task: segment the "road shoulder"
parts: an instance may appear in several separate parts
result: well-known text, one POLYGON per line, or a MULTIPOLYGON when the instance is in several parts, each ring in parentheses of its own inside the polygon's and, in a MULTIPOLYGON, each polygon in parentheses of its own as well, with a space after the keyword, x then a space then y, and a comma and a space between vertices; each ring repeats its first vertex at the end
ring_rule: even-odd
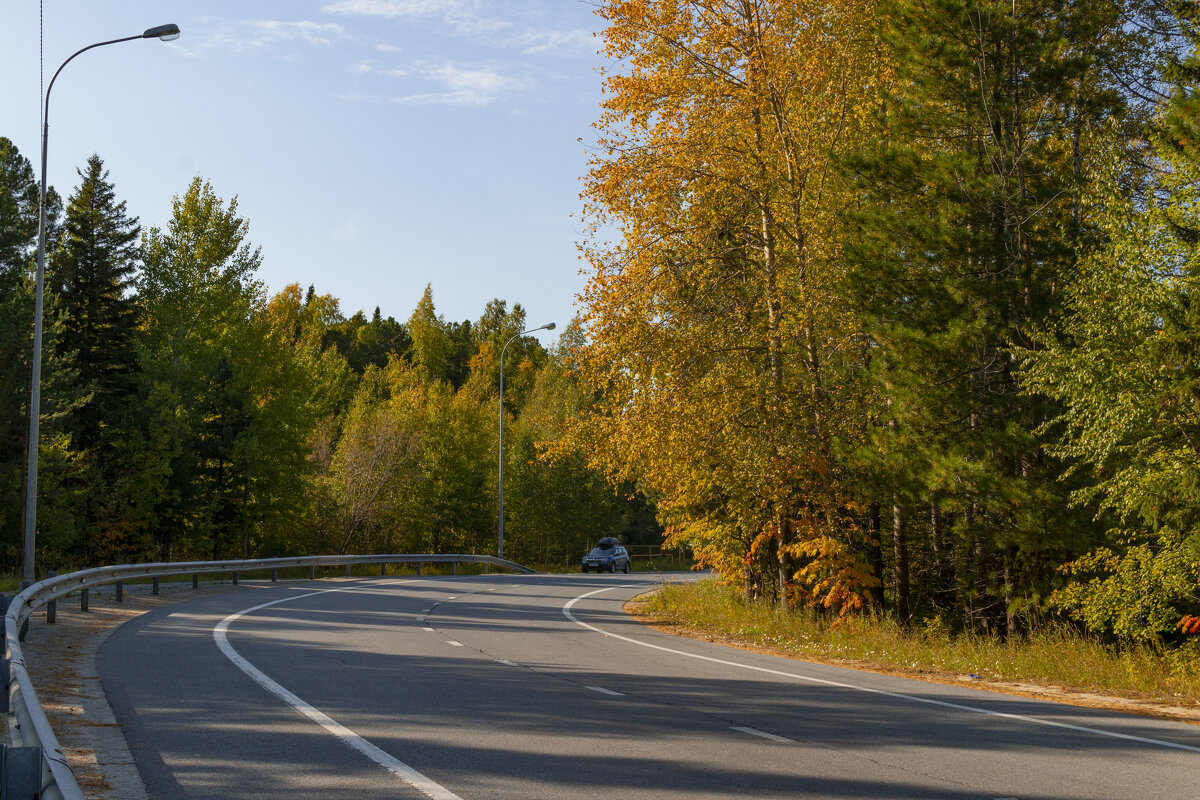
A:
POLYGON ((150 587, 126 587, 122 603, 117 603, 112 593, 90 592, 88 612, 80 612, 78 595, 59 600, 55 625, 46 624, 46 610, 40 610, 31 615, 29 631, 22 647, 38 697, 85 797, 106 800, 150 800, 120 725, 110 707, 98 672, 96 658, 102 644, 119 626, 157 608, 186 600, 239 589, 229 584, 207 584, 194 591, 189 584, 164 584, 159 595, 150 594, 150 587))

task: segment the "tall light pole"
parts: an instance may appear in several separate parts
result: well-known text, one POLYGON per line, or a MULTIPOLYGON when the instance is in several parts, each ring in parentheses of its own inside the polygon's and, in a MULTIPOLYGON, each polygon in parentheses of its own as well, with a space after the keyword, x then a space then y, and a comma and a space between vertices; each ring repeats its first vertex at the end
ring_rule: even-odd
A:
POLYGON ((37 504, 37 480, 40 416, 44 278, 45 271, 48 126, 49 99, 55 81, 65 66, 82 53, 98 47, 139 39, 155 39, 170 41, 179 38, 180 30, 174 23, 146 29, 142 34, 95 43, 77 51, 62 63, 54 74, 46 91, 43 112, 43 126, 41 144, 41 166, 39 200, 39 226, 36 268, 34 336, 32 359, 31 397, 30 401, 25 512, 25 531, 23 580, 27 585, 34 582, 36 520, 37 504))
POLYGON ((498 557, 502 559, 504 555, 504 449, 503 445, 504 415, 504 355, 509 345, 523 335, 541 330, 554 330, 556 326, 554 321, 545 325, 519 333, 510 338, 502 349, 500 361, 499 404, 499 467, 498 490, 498 557))

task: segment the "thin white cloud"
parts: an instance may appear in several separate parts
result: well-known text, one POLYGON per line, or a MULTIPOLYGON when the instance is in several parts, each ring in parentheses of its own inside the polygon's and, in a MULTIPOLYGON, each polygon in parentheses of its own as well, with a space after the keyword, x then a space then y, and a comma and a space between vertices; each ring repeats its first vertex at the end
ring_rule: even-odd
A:
POLYGON ((439 85, 440 91, 419 93, 393 98, 393 102, 418 105, 430 105, 482 106, 488 105, 506 95, 525 90, 530 85, 526 79, 507 74, 498 66, 490 64, 467 65, 450 61, 445 61, 437 64, 426 64, 417 69, 417 74, 428 81, 439 85))
POLYGON ((533 85, 531 78, 512 73, 511 68, 493 63, 468 64, 446 61, 418 63, 410 68, 378 69, 373 62, 360 62, 351 68, 357 74, 376 74, 422 82, 431 89, 398 95, 351 93, 343 95, 343 99, 354 101, 383 102, 416 105, 484 106, 492 104, 506 96, 526 91, 533 85))
POLYGON ((410 70, 402 68, 390 68, 386 69, 377 67, 378 61, 373 59, 369 59, 353 63, 349 69, 350 73, 356 75, 363 75, 374 74, 383 75, 389 77, 405 77, 411 74, 410 70))
POLYGON ((320 10, 326 13, 353 16, 378 17, 396 19, 421 19, 442 22, 459 35, 481 35, 510 27, 510 23, 487 13, 485 3, 480 0, 340 0, 325 6, 320 10))
POLYGON ((322 7, 323 12, 365 16, 398 17, 433 16, 445 16, 457 13, 466 6, 477 5, 469 0, 340 0, 322 7))
POLYGON ((522 37, 525 43, 522 52, 528 55, 548 55, 572 57, 577 56, 588 56, 596 53, 597 45, 593 33, 582 29, 565 30, 543 29, 531 29, 523 32, 522 37))
POLYGON ((334 225, 328 232, 329 238, 334 241, 340 242, 353 241, 357 239, 361 236, 361 223, 360 216, 356 215, 352 217, 344 220, 339 224, 334 225))
POLYGON ((213 50, 231 50, 237 52, 250 52, 266 50, 280 44, 291 43, 301 43, 314 46, 327 47, 341 41, 352 40, 356 37, 339 24, 332 22, 265 20, 227 20, 207 18, 198 20, 208 26, 209 36, 196 47, 196 51, 213 50))
POLYGON ((338 23, 321 23, 310 21, 259 20, 246 22, 242 24, 256 31, 261 39, 269 41, 302 41, 309 44, 324 46, 331 46, 334 42, 350 38, 348 32, 338 23))
POLYGON ((323 12, 338 15, 426 21, 447 27, 452 35, 476 39, 501 48, 517 50, 529 55, 586 56, 593 54, 596 48, 590 31, 578 29, 556 29, 532 25, 511 7, 507 9, 491 0, 339 0, 321 7, 323 12))

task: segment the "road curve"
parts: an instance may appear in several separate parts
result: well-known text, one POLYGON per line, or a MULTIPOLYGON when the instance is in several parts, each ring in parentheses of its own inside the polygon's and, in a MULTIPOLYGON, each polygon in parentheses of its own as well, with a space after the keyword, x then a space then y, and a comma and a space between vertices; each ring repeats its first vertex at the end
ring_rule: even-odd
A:
POLYGON ((656 585, 660 578, 640 575, 492 576, 391 578, 262 586, 163 607, 119 628, 97 656, 101 680, 152 798, 175 798, 496 800, 652 798, 813 798, 1078 800, 1200 797, 1200 727, 800 662, 669 636, 641 626, 621 612, 623 601, 656 585))

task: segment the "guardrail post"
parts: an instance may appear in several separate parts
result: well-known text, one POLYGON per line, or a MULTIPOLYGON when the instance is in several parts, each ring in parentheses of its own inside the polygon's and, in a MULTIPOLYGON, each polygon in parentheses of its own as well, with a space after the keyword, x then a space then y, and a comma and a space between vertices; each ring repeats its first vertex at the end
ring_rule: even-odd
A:
MULTIPOLYGON (((11 668, 8 659, 0 656, 0 678, 3 682, 3 689, 0 693, 0 713, 6 714, 10 712, 8 689, 11 674, 10 670, 11 668)), ((0 618, 7 614, 7 611, 10 600, 6 593, 0 593, 0 618)), ((0 643, 3 643, 4 637, 3 625, 0 625, 0 643)))
POLYGON ((157 596, 160 592, 160 584, 158 576, 152 576, 152 594, 157 596))
MULTIPOLYGON (((56 600, 51 600, 46 603, 47 619, 47 624, 56 624, 56 600)), ((58 573, 54 570, 51 570, 47 573, 49 578, 57 577, 58 573)))
POLYGON ((271 571, 271 575, 270 579, 272 583, 277 582, 278 570, 274 568, 271 571))
POLYGON ((310 580, 316 580, 316 570, 315 565, 310 565, 310 580))
POLYGON ((348 562, 346 565, 346 577, 349 578, 351 577, 351 566, 348 562))
POLYGON ((192 590, 198 590, 199 586, 199 573, 192 573, 192 590))
POLYGON ((422 566, 421 562, 417 561, 416 564, 417 574, 418 576, 422 575, 422 566))
POLYGON ((119 603, 123 601, 123 582, 118 580, 115 584, 115 601, 119 603))
POLYGON ((2 776, 2 797, 6 800, 31 800, 38 797, 41 788, 42 768, 42 747, 13 747, 0 744, 0 776, 2 776))
POLYGON ((452 570, 452 576, 456 576, 457 574, 457 562, 453 561, 451 562, 452 570))
POLYGON ((380 577, 386 577, 387 572, 387 563, 382 563, 380 570, 380 577))
POLYGON ((235 586, 239 585, 239 572, 235 570, 232 574, 232 584, 235 586))
POLYGON ((89 612, 89 588, 82 588, 80 591, 80 608, 81 612, 89 612))

